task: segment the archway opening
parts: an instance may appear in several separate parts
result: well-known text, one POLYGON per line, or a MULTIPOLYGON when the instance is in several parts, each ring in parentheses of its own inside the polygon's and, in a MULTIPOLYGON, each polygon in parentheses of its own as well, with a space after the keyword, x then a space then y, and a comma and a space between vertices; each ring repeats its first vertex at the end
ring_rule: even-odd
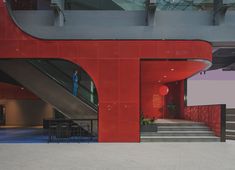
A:
MULTIPOLYGON (((91 77, 78 65, 65 60, 55 59, 16 59, 12 60, 0 60, 0 66, 1 74, 0 87, 12 87, 7 89, 4 95, 1 95, 2 106, 4 109, 5 120, 1 127, 2 129, 11 131, 19 129, 24 130, 40 129, 40 135, 44 140, 36 140, 36 142, 59 142, 84 142, 95 142, 98 138, 98 96, 95 84, 91 77), (15 110, 16 116, 10 116, 11 112, 8 111, 14 106, 5 104, 12 100, 17 106, 15 110), (33 105, 39 101, 43 103, 44 110, 39 106, 34 108, 33 105), (25 101, 24 106, 24 110, 22 105, 19 105, 20 101, 25 101), (14 90, 17 89, 21 91, 14 94, 14 90), (47 115, 43 115, 45 110, 48 112, 47 115), (49 106, 49 110, 45 109, 49 106)), ((21 142, 26 142, 28 141, 18 138, 11 142, 21 142)), ((31 138, 36 137, 40 137, 36 135, 31 138)), ((24 135, 21 137, 25 139, 24 135)), ((29 139, 30 142, 30 137, 28 133, 29 139)))
MULTIPOLYGON (((173 59, 175 60, 141 60, 141 141, 164 141, 166 137, 172 138, 166 135, 171 134, 175 135, 175 132, 172 132, 172 128, 179 126, 184 125, 189 124, 191 126, 192 122, 184 120, 184 112, 186 101, 186 80, 193 75, 207 68, 210 64, 209 62, 201 60, 179 60, 173 59), (159 130, 163 127, 164 133, 159 130)), ((184 135, 184 133, 179 132, 179 133, 184 135)))

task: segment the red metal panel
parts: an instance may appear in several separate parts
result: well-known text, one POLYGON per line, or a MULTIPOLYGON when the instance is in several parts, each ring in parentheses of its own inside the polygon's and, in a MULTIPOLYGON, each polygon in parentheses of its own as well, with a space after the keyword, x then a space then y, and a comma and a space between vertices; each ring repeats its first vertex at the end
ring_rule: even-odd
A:
POLYGON ((183 58, 181 57, 186 58, 190 58, 190 56, 192 52, 192 46, 189 44, 184 44, 183 42, 181 43, 177 43, 179 44, 175 45, 174 49, 175 51, 175 58, 183 58))
POLYGON ((189 106, 185 107, 184 116, 185 119, 199 122, 203 122, 211 128, 214 132, 216 136, 221 136, 221 105, 207 105, 203 106, 189 106))
POLYGON ((59 43, 58 46, 58 51, 60 58, 69 58, 76 59, 76 56, 78 56, 78 50, 77 46, 78 48, 77 42, 71 41, 72 42, 64 41, 63 43, 59 43))
POLYGON ((140 48, 140 56, 143 58, 156 58, 157 54, 157 48, 156 41, 151 41, 143 40, 145 41, 140 41, 142 42, 139 48, 140 48))
MULTIPOLYGON (((7 57, 11 58, 19 56, 21 56, 18 49, 19 49, 19 43, 16 39, 15 41, 13 40, 0 40, 0 48, 1 58, 9 58, 7 57)), ((1 29, 0 31, 1 33, 1 29)))
POLYGON ((212 55, 212 47, 209 43, 204 41, 200 42, 201 41, 197 41, 193 44, 192 49, 192 54, 194 54, 190 56, 190 58, 194 58, 203 59, 211 61, 212 57, 209 55, 212 55))
POLYGON ((102 102, 100 103, 99 104, 99 130, 98 128, 99 136, 99 142, 110 142, 119 141, 118 126, 119 128, 118 119, 119 108, 118 107, 119 103, 112 102, 108 103, 104 103, 102 102))
MULTIPOLYGON (((0 24, 1 22, 0 27, 0 40, 6 39, 5 38, 5 31, 6 33, 5 26, 5 19, 2 17, 0 17, 0 24)), ((3 2, 0 2, 0 10, 2 10, 1 3, 3 2)))
POLYGON ((104 101, 105 102, 117 102, 119 99, 119 93, 118 89, 119 85, 119 60, 115 59, 102 59, 100 60, 99 61, 99 87, 100 93, 102 93, 103 94, 99 96, 100 102, 104 101))
POLYGON ((140 48, 141 44, 139 41, 119 41, 119 49, 118 54, 119 52, 119 58, 137 58, 137 56, 140 56, 139 53, 140 48))
MULTIPOLYGON (((58 44, 60 44, 59 42, 51 41, 38 41, 37 44, 37 56, 40 58, 58 58, 59 54, 59 48, 58 44)), ((64 48, 63 46, 62 48, 64 48)), ((62 51, 61 49, 60 51, 62 51)))
POLYGON ((164 117, 163 108, 164 110, 164 97, 159 94, 159 88, 162 85, 154 82, 147 83, 143 81, 141 83, 141 110, 144 115, 145 118, 155 118, 155 119, 164 117))
POLYGON ((99 59, 105 59, 118 58, 118 50, 119 52, 118 42, 116 41, 111 42, 109 41, 102 41, 104 42, 96 43, 97 44, 95 49, 97 49, 99 57, 99 59))
POLYGON ((133 102, 138 103, 139 101, 139 81, 140 75, 139 60, 135 59, 130 59, 128 60, 120 60, 120 70, 119 74, 120 78, 119 87, 119 91, 120 99, 118 99, 122 102, 133 102))
POLYGON ((180 93, 179 91, 180 95, 180 99, 178 100, 182 101, 180 103, 180 114, 181 112, 180 118, 184 118, 183 114, 184 112, 184 108, 186 104, 185 101, 185 96, 186 98, 185 93, 185 83, 184 85, 185 81, 186 80, 183 80, 179 82, 180 84, 180 93))
MULTIPOLYGON (((177 51, 175 51, 175 48, 176 44, 174 43, 169 43, 169 41, 158 41, 157 43, 156 41, 157 52, 156 57, 159 58, 175 58, 175 53, 176 55, 177 51)), ((178 56, 179 58, 183 58, 184 57, 178 56)), ((178 45, 178 43, 180 44, 181 42, 178 42, 177 45, 178 45)))
POLYGON ((78 56, 75 57, 83 58, 87 58, 85 59, 92 58, 98 58, 99 54, 98 56, 98 48, 99 50, 98 45, 99 43, 96 41, 76 41, 78 50, 78 56))
POLYGON ((4 5, 3 1, 0 1, 0 7, 3 7, 4 5))
POLYGON ((5 83, 0 83, 0 99, 38 99, 37 96, 36 96, 26 89, 22 89, 22 87, 18 86, 5 83))
POLYGON ((62 58, 78 64, 91 76, 95 83, 98 90, 99 100, 99 142, 139 142, 139 87, 140 79, 139 72, 140 68, 139 61, 144 58, 171 58, 175 57, 180 58, 194 58, 207 59, 211 61, 211 47, 209 43, 198 41, 169 41, 147 40, 139 40, 127 41, 123 40, 92 41, 46 41, 35 39, 20 31, 9 17, 4 6, 2 1, 0 1, 0 58, 62 58))
POLYGON ((140 128, 139 121, 140 116, 139 113, 139 103, 120 103, 119 107, 118 124, 118 142, 139 142, 140 137, 139 132, 138 134, 140 128))
POLYGON ((38 55, 37 50, 37 43, 33 40, 26 40, 24 41, 20 41, 19 45, 19 49, 18 50, 20 54, 20 57, 25 57, 23 58, 27 57, 26 58, 30 56, 34 56, 36 57, 38 55))

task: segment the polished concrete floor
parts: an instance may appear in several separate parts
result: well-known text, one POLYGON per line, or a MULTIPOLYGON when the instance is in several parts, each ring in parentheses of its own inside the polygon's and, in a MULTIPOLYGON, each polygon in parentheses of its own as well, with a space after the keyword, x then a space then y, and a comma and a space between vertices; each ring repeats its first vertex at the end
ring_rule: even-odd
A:
POLYGON ((111 144, 105 143, 97 144, 99 143, 77 144, 0 144, 0 169, 5 170, 235 170, 235 141, 229 141, 225 143, 129 143, 131 144, 123 143, 115 143, 111 144))
POLYGON ((0 143, 46 143, 48 142, 48 138, 46 134, 44 134, 44 132, 42 128, 28 127, 27 128, 23 127, 5 127, 0 129, 0 143))

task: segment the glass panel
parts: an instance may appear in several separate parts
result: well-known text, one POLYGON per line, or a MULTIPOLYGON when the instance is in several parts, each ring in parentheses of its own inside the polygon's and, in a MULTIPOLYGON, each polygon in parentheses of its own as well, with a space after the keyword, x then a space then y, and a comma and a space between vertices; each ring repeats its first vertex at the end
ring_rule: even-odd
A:
POLYGON ((157 10, 212 10, 213 8, 213 0, 157 0, 157 10))
MULTIPOLYGON (((132 11, 145 10, 146 8, 146 0, 64 0, 65 8, 65 10, 117 10, 132 11)), ((213 0, 156 0, 157 11, 158 10, 212 10, 213 8, 213 0)), ((50 5, 51 1, 49 0, 9 0, 11 3, 12 9, 17 10, 47 10, 51 8, 50 5)), ((235 0, 224 0, 224 4, 232 6, 228 9, 234 9, 235 4, 235 0)))
POLYGON ((123 10, 127 11, 136 10, 145 10, 145 0, 65 0, 65 9, 70 10, 123 10))
POLYGON ((50 4, 50 0, 9 0, 10 4, 11 4, 11 8, 14 10, 47 10, 51 9, 50 4))
POLYGON ((223 0, 223 3, 230 8, 227 9, 229 10, 235 10, 235 0, 223 0))
MULTIPOLYGON (((71 93, 73 92, 73 85, 72 74, 67 74, 63 71, 57 67, 48 60, 31 60, 30 63, 32 64, 41 71, 49 77, 53 79, 55 81, 62 86, 71 93)), ((78 89, 78 96, 81 100, 85 102, 91 106, 94 107, 98 104, 97 95, 94 94, 90 91, 89 86, 83 86, 85 85, 80 83, 85 80, 83 80, 81 79, 83 78, 79 76, 78 89), (95 100, 91 100, 92 97, 95 100)))

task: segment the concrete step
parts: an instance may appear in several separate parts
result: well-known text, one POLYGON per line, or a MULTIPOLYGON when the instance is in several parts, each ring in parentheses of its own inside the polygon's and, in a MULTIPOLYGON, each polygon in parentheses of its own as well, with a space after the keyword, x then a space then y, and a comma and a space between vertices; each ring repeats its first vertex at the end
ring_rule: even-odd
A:
POLYGON ((211 136, 141 136, 141 142, 219 142, 220 140, 220 138, 219 137, 211 136))
POLYGON ((141 133, 141 136, 214 136, 214 133, 211 131, 159 131, 157 132, 145 132, 141 133))
POLYGON ((226 140, 235 140, 235 134, 234 136, 232 135, 226 135, 226 140))
POLYGON ((159 126, 205 126, 205 124, 201 122, 191 122, 193 123, 189 122, 191 123, 187 122, 185 123, 177 122, 179 123, 175 122, 173 123, 155 123, 159 126))
POLYGON ((235 121, 235 113, 234 115, 230 114, 228 115, 226 115, 226 121, 235 121))
POLYGON ((158 131, 209 131, 210 129, 206 126, 158 126, 158 131))
POLYGON ((235 116, 235 109, 226 109, 226 114, 234 114, 235 116))
POLYGON ((144 142, 216 142, 220 141, 220 138, 214 136, 214 132, 211 131, 209 127, 207 127, 204 123, 196 122, 161 122, 156 124, 159 126, 157 132, 142 132, 141 135, 141 141, 144 142))
POLYGON ((226 121, 226 129, 231 130, 235 130, 235 122, 230 121, 226 121))
POLYGON ((226 135, 234 135, 235 137, 235 130, 226 130, 226 135))

